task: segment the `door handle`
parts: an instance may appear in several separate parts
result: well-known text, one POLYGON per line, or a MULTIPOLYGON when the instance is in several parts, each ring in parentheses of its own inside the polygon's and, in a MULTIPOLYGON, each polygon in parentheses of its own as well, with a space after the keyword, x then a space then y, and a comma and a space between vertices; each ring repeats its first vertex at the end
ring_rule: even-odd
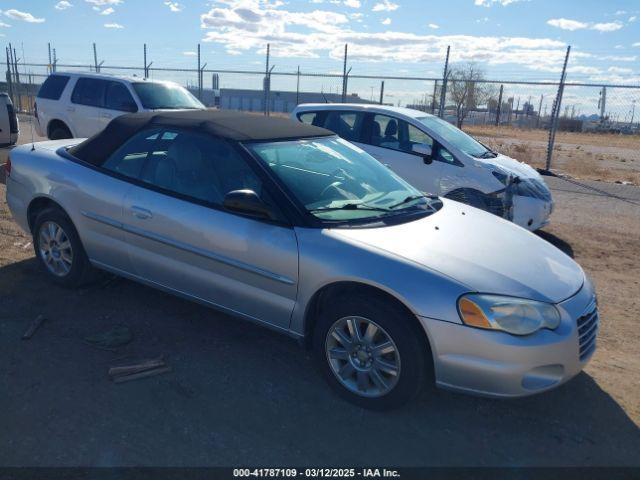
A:
POLYGON ((70 112, 75 112, 75 107, 70 107, 72 106, 68 107, 67 106, 67 111, 70 112))
POLYGON ((150 210, 140 207, 136 206, 132 206, 131 211, 133 215, 134 216, 139 219, 148 219, 153 217, 152 213, 150 210))

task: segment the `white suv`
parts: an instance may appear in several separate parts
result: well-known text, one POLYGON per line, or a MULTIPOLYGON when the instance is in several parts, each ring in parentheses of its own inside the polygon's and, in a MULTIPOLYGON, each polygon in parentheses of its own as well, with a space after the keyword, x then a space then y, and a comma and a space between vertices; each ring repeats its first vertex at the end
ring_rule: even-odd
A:
POLYGON ((133 77, 120 77, 104 74, 82 73, 54 73, 47 78, 40 88, 34 107, 38 134, 53 140, 78 137, 82 138, 91 136, 100 131, 114 118, 125 113, 154 110, 197 109, 207 108, 184 88, 172 82, 156 81, 133 77))
POLYGON ((491 150, 453 125, 435 116, 416 110, 406 108, 364 104, 302 104, 291 113, 292 119, 326 128, 355 144, 387 166, 414 186, 422 191, 463 202, 505 218, 529 230, 534 231, 548 224, 553 205, 551 194, 547 186, 537 171, 528 165, 491 150))

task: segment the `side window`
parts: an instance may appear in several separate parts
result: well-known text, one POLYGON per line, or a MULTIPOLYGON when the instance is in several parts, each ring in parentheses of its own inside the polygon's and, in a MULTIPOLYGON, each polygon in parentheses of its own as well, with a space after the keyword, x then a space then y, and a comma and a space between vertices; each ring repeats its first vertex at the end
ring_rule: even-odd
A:
POLYGON ((108 82, 109 81, 90 78, 79 78, 76 83, 71 98, 72 103, 97 107, 103 107, 104 105, 105 92, 108 82))
POLYGON ((318 116, 318 112, 303 112, 298 115, 298 118, 301 122, 312 125, 318 125, 315 123, 318 116))
POLYGON ((400 149, 399 131, 399 124, 403 121, 398 119, 384 115, 374 115, 372 122, 371 137, 371 145, 398 150, 400 149))
POLYGON ((383 115, 375 115, 372 122, 371 141, 372 145, 401 151, 409 153, 413 153, 413 146, 419 144, 433 147, 433 139, 423 131, 403 120, 383 115))
POLYGON ((38 92, 37 97, 40 98, 55 100, 59 100, 62 94, 62 93, 68 82, 70 77, 61 75, 50 75, 44 82, 38 92))
POLYGON ((163 132, 150 155, 141 176, 142 181, 164 189, 215 205, 221 206, 225 196, 230 191, 249 188, 262 197, 262 182, 245 161, 228 143, 222 140, 186 132, 168 130, 163 132))
POLYGON ((323 127, 334 132, 344 139, 351 141, 360 141, 364 114, 363 112, 351 112, 329 111, 326 118, 323 127))
POLYGON ((137 112, 138 109, 134 100, 126 86, 123 83, 114 81, 109 81, 106 90, 105 107, 108 109, 129 112, 137 112))
POLYGON ((125 143, 108 158, 102 166, 103 168, 131 178, 139 178, 146 160, 158 138, 159 130, 148 130, 141 132, 134 136, 125 143))

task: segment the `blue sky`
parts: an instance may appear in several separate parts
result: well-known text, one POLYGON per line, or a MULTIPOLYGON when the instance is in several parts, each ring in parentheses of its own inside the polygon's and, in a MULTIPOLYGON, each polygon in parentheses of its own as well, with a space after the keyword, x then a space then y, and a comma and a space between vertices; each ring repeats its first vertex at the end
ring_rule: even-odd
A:
MULTIPOLYGON (((451 44, 453 64, 474 61, 484 69, 487 77, 508 80, 557 80, 567 44, 573 45, 568 80, 592 82, 640 83, 640 2, 636 0, 446 0, 231 0, 213 1, 191 0, 0 0, 0 32, 5 43, 11 42, 28 62, 47 62, 47 42, 53 43, 61 63, 89 63, 93 62, 92 41, 97 43, 100 57, 107 65, 142 64, 142 46, 146 41, 153 66, 190 67, 194 65, 196 45, 201 42, 203 61, 216 68, 263 68, 265 43, 270 42, 276 70, 294 70, 299 64, 304 71, 340 72, 344 42, 349 43, 350 65, 354 74, 395 74, 412 76, 440 76, 446 47, 451 44)), ((375 82, 361 82, 357 88, 362 96, 375 87, 375 82)), ((338 88, 339 80, 328 80, 323 87, 328 90, 338 88)), ((235 83, 243 79, 227 77, 225 81, 235 83)))

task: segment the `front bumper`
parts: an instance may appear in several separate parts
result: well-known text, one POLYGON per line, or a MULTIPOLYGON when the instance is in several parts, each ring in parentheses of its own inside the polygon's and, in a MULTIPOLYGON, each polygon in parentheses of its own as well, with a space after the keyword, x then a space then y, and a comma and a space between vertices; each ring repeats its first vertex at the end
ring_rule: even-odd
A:
POLYGON ((528 336, 516 336, 501 332, 468 327, 461 324, 425 318, 420 318, 429 338, 433 353, 436 383, 440 387, 473 394, 495 397, 519 397, 538 393, 558 386, 575 376, 583 369, 593 355, 598 327, 598 320, 594 292, 588 281, 577 294, 557 305, 562 317, 560 326, 553 331, 545 329, 528 336), (588 318, 593 324, 589 331, 578 330, 578 323, 588 318))
POLYGON ((549 223, 550 216, 553 211, 554 204, 552 200, 546 200, 529 197, 514 195, 512 200, 513 204, 513 217, 512 221, 518 225, 531 231, 534 231, 543 227, 549 223))

